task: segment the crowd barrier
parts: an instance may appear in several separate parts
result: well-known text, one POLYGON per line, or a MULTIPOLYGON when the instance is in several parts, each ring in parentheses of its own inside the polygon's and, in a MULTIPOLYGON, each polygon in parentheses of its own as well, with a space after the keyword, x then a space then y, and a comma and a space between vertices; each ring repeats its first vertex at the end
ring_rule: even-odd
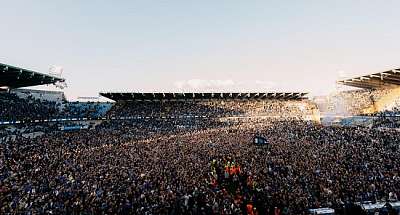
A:
MULTIPOLYGON (((395 210, 398 213, 400 213, 400 201, 395 201, 397 202, 374 202, 376 203, 370 202, 359 202, 354 205, 360 206, 362 210, 363 210, 368 214, 376 214, 376 212, 379 212, 379 214, 387 214, 388 210, 391 209, 395 210)), ((309 214, 316 215, 334 215, 336 211, 332 208, 318 208, 316 209, 309 209, 309 214)))

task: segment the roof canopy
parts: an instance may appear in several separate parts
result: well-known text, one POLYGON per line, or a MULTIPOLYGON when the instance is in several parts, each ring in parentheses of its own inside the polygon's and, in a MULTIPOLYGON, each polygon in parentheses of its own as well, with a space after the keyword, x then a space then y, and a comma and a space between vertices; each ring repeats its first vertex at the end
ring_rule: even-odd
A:
POLYGON ((54 84, 58 82, 64 82, 65 79, 60 78, 40 73, 29 70, 16 67, 0 63, 0 87, 16 88, 32 86, 48 84, 54 84))
POLYGON ((286 92, 280 93, 276 92, 264 93, 145 93, 107 92, 103 92, 105 93, 100 93, 100 95, 112 100, 117 101, 143 101, 180 100, 217 100, 230 100, 234 99, 241 100, 267 100, 271 99, 292 100, 304 99, 307 93, 294 93, 286 92))
POLYGON ((339 80, 337 83, 349 86, 367 89, 377 89, 389 87, 396 87, 400 86, 400 67, 399 69, 395 69, 379 73, 376 73, 348 79, 343 80, 339 80))

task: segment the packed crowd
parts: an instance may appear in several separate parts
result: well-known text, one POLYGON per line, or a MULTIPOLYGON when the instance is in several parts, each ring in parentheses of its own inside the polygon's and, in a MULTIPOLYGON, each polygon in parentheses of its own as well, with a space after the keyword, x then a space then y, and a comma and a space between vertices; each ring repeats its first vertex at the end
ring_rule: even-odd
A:
POLYGON ((46 119, 50 117, 57 116, 59 112, 59 107, 56 102, 48 101, 42 101, 38 99, 32 98, 34 97, 29 97, 25 99, 19 98, 16 94, 8 93, 0 93, 0 121, 15 121, 19 120, 23 121, 28 120, 42 119, 46 119))
MULTIPOLYGON (((344 117, 360 116, 365 117, 366 124, 369 126, 382 128, 400 128, 400 97, 396 97, 398 89, 380 89, 378 90, 361 90, 343 91, 331 94, 331 95, 325 98, 318 97, 319 101, 319 108, 322 114, 326 116, 346 116, 344 117), (385 105, 378 108, 382 111, 377 112, 378 107, 377 103, 382 102, 382 99, 385 105)), ((346 119, 346 121, 350 121, 353 119, 346 119)))
POLYGON ((62 118, 97 118, 103 116, 111 107, 111 103, 89 102, 69 102, 65 101, 59 102, 42 99, 38 99, 30 95, 25 98, 20 98, 17 94, 11 93, 0 93, 0 121, 22 121, 29 122, 39 120, 62 118))
POLYGON ((266 101, 254 100, 237 101, 233 100, 197 101, 190 100, 186 101, 145 102, 134 102, 118 103, 112 107, 112 103, 84 102, 69 102, 65 101, 59 102, 37 99, 31 96, 25 98, 21 98, 12 93, 0 93, 0 121, 23 121, 28 122, 38 120, 65 118, 99 118, 106 115, 110 118, 147 116, 146 117, 156 118, 180 116, 199 117, 205 117, 209 118, 214 117, 259 116, 286 117, 302 119, 306 116, 311 116, 316 113, 318 109, 315 104, 307 100, 300 101, 296 100, 291 101, 281 100, 270 100, 266 101))
POLYGON ((66 118, 98 118, 104 116, 109 109, 110 109, 112 105, 111 103, 89 102, 64 102, 63 105, 60 115, 66 118))
POLYGON ((191 100, 183 101, 167 101, 163 102, 145 101, 118 103, 107 113, 108 117, 121 117, 144 116, 156 117, 175 116, 204 116, 209 118, 214 117, 218 118, 223 117, 248 116, 265 116, 302 119, 306 116, 310 116, 316 113, 318 108, 311 102, 307 100, 300 101, 298 100, 277 100, 240 100, 242 101, 234 100, 195 101, 191 100))
POLYGON ((384 110, 377 113, 372 114, 373 117, 375 117, 373 122, 373 126, 375 127, 396 128, 400 128, 400 98, 397 98, 392 102, 388 104, 384 107, 384 110))
MULTIPOLYGON (((90 213, 185 214, 306 214, 308 209, 326 207, 335 208, 338 214, 343 213, 343 206, 357 202, 370 201, 396 201, 400 195, 400 137, 398 132, 356 127, 325 127, 302 120, 318 111, 316 106, 307 100, 297 101, 272 100, 266 101, 250 100, 246 101, 215 100, 209 101, 140 102, 116 103, 107 114, 108 119, 93 129, 70 132, 61 132, 49 126, 30 128, 28 124, 16 130, 0 130, 0 135, 7 135, 13 138, 2 138, 0 144, 0 214, 15 213, 90 213), (267 137, 269 146, 258 146, 251 143, 255 134, 267 137), (47 135, 24 136, 15 132, 34 132, 45 132, 47 135), (135 117, 129 120, 121 120, 120 117, 135 117)), ((16 120, 68 116, 85 116, 94 114, 98 104, 60 104, 29 98, 21 99, 12 94, 0 94, 0 119, 16 120)))
POLYGON ((374 117, 373 123, 372 121, 373 127, 384 128, 390 128, 399 129, 400 127, 400 117, 399 113, 395 112, 396 113, 392 112, 391 112, 386 111, 375 114, 373 117, 374 117))
POLYGON ((367 114, 371 112, 370 108, 374 106, 374 103, 384 96, 389 94, 391 90, 385 89, 380 90, 353 90, 336 92, 329 95, 327 100, 327 104, 323 111, 337 114, 352 115, 358 115, 367 114))
POLYGON ((339 214, 343 205, 363 201, 396 201, 400 195, 400 137, 398 132, 354 127, 323 127, 316 124, 294 121, 231 124, 198 120, 190 123, 178 120, 173 123, 166 121, 115 121, 104 124, 93 130, 68 133, 53 133, 32 139, 19 139, 0 144, 0 213, 86 213, 183 214, 305 214, 309 208, 329 207, 336 208, 339 214), (269 146, 257 146, 251 143, 255 133, 268 138, 269 146))

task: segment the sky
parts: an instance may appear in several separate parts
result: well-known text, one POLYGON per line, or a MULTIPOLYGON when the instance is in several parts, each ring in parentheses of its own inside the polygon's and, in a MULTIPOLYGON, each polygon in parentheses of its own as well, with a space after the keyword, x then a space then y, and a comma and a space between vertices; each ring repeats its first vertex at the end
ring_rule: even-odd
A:
POLYGON ((67 80, 68 88, 64 90, 68 98, 72 99, 81 96, 97 96, 99 91, 171 92, 214 91, 260 91, 296 91, 309 92, 313 95, 325 95, 337 89, 335 81, 344 76, 348 77, 383 71, 400 67, 400 0, 377 1, 337 0, 328 1, 312 0, 279 0, 275 1, 263 0, 258 1, 214 0, 126 1, 76 1, 38 0, 24 1, 14 0, 1 2, 2 8, 0 15, 0 62, 45 73, 53 66, 63 69, 63 77, 67 80))

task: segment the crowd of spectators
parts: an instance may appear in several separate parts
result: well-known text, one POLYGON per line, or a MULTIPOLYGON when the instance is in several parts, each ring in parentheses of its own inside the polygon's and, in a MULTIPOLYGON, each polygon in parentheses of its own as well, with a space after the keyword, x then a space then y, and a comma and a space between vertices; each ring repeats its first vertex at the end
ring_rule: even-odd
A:
POLYGON ((115 104, 112 109, 108 112, 107 116, 111 118, 114 117, 126 117, 149 116, 155 118, 177 116, 196 116, 209 118, 214 117, 218 118, 225 117, 254 116, 265 116, 304 119, 305 116, 311 116, 317 112, 317 106, 308 100, 282 100, 274 99, 272 100, 223 100, 201 101, 188 100, 184 101, 147 101, 123 102, 115 104))
POLYGON ((374 127, 393 128, 400 128, 400 98, 396 98, 395 100, 385 106, 382 111, 378 112, 379 113, 370 114, 370 116, 374 117, 373 124, 374 127))
POLYGON ((400 127, 400 106, 396 106, 389 110, 384 110, 386 111, 379 112, 373 115, 374 119, 373 122, 373 126, 375 127, 394 128, 399 129, 400 127))
POLYGON ((64 103, 61 114, 60 115, 66 118, 90 118, 95 119, 104 116, 109 109, 110 109, 112 105, 111 103, 91 102, 64 102, 64 103))
POLYGON ((0 122, 5 121, 9 122, 18 121, 31 122, 37 120, 44 120, 66 118, 98 118, 105 115, 112 105, 111 103, 91 102, 73 102, 63 101, 59 102, 42 99, 38 99, 29 94, 26 98, 20 98, 17 94, 11 93, 0 93, 0 122))
MULTIPOLYGON (((349 117, 356 116, 365 117, 368 126, 388 128, 400 128, 400 97, 396 98, 397 91, 392 89, 380 89, 378 90, 359 90, 343 91, 332 94, 324 99, 319 98, 321 100, 319 107, 322 114, 326 116, 342 116, 349 117), (383 107, 379 107, 382 111, 376 112, 378 105, 376 104, 386 97, 389 102, 383 107)), ((354 119, 344 119, 347 121, 351 121, 354 119)))
POLYGON ((56 102, 48 101, 43 101, 30 97, 24 99, 20 98, 15 94, 9 93, 0 93, 0 121, 15 121, 20 120, 20 121, 40 119, 56 116, 59 114, 59 107, 56 102))
POLYGON ((97 119, 106 116, 109 118, 132 117, 147 117, 156 118, 181 116, 188 117, 205 117, 210 118, 250 116, 259 116, 286 117, 304 119, 304 117, 314 115, 318 110, 315 104, 308 100, 255 100, 251 99, 247 100, 221 100, 199 101, 190 100, 182 101, 161 101, 163 102, 147 101, 117 103, 113 106, 111 103, 89 102, 71 102, 63 101, 59 102, 42 99, 37 99, 29 94, 23 98, 17 96, 17 94, 9 93, 0 93, 0 122, 13 122, 17 121, 30 122, 37 120, 84 118, 97 119))
MULTIPOLYGON (((45 132, 45 135, 30 136, 16 135, 1 140, 0 147, 0 214, 17 213, 38 214, 45 213, 55 214, 68 213, 99 214, 239 214, 307 214, 309 208, 335 208, 337 214, 344 214, 347 207, 357 202, 385 202, 398 201, 400 196, 400 132, 358 127, 326 127, 302 120, 317 111, 317 106, 306 100, 270 100, 266 101, 248 100, 244 101, 216 100, 211 101, 127 102, 114 105, 103 122, 92 129, 67 132, 61 132, 50 127, 34 128, 24 124, 22 130, 45 132), (269 144, 265 146, 253 145, 252 138, 256 135, 265 137, 269 144), (120 118, 132 117, 128 121, 120 118)), ((11 115, 18 105, 26 106, 25 113, 21 112, 16 118, 31 119, 35 117, 72 116, 83 113, 78 109, 66 108, 52 112, 38 106, 59 107, 45 101, 18 98, 11 94, 0 94, 0 101, 11 101, 12 108, 2 111, 0 117, 11 115), (30 105, 37 112, 31 112, 30 105)), ((84 113, 92 113, 90 104, 84 113)), ((0 131, 0 135, 13 131, 0 131)))
POLYGON ((109 121, 92 130, 67 133, 56 132, 31 139, 15 139, 0 145, 0 213, 83 213, 98 214, 102 213, 165 214, 306 214, 309 208, 329 207, 336 208, 338 214, 343 213, 343 205, 366 201, 396 201, 400 195, 400 164, 399 133, 395 131, 384 131, 355 127, 325 127, 311 123, 296 121, 255 122, 234 124, 198 119, 189 123, 184 120, 172 123, 168 120, 128 121, 109 121), (252 144, 252 139, 256 133, 268 138, 269 146, 259 146, 252 144))
POLYGON ((378 90, 352 90, 336 92, 328 96, 327 103, 324 107, 324 112, 331 113, 347 115, 361 115, 365 114, 370 113, 370 108, 374 106, 374 103, 384 96, 390 93, 390 89, 382 89, 378 90))

